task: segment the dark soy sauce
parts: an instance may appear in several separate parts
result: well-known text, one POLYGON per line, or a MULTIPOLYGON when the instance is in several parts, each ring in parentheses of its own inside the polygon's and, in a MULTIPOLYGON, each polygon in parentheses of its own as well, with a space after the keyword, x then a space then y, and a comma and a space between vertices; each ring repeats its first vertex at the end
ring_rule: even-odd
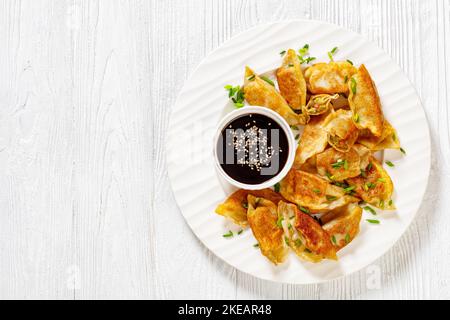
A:
POLYGON ((217 152, 220 164, 225 173, 233 179, 242 183, 249 184, 260 184, 270 179, 278 174, 286 164, 289 152, 288 139, 284 131, 278 123, 269 117, 259 114, 249 114, 237 118, 228 124, 222 131, 217 142, 217 152))

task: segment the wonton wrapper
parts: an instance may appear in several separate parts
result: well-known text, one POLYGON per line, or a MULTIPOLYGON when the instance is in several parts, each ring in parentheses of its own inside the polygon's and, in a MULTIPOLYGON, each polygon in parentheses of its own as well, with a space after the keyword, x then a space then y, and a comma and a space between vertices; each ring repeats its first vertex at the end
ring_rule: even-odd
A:
POLYGON ((283 230, 278 227, 277 224, 278 219, 277 206, 272 202, 263 198, 257 198, 251 195, 248 195, 248 221, 252 232, 259 244, 259 247, 263 255, 276 265, 283 262, 287 258, 288 250, 283 237, 283 230))
POLYGON ((314 94, 322 94, 326 93, 330 94, 341 93, 348 93, 349 87, 348 89, 347 83, 353 74, 357 71, 355 67, 346 61, 338 62, 332 62, 326 63, 317 63, 305 70, 305 76, 308 86, 310 92, 314 94))
POLYGON ((287 121, 289 125, 305 125, 309 120, 309 115, 305 113, 301 114, 298 114, 293 111, 286 101, 277 90, 273 86, 262 79, 257 75, 248 67, 246 67, 244 85, 244 91, 245 99, 250 105, 263 106, 271 109, 279 114, 287 121))
POLYGON ((371 168, 367 168, 365 172, 366 177, 360 176, 346 180, 350 185, 355 186, 354 192, 366 202, 378 208, 386 210, 395 210, 395 207, 391 200, 393 192, 393 184, 391 179, 380 163, 374 157, 370 157, 370 163, 372 164, 371 168))
POLYGON ((331 175, 334 181, 342 181, 349 178, 358 176, 361 172, 360 163, 360 157, 357 151, 353 147, 347 152, 343 153, 332 148, 330 148, 316 156, 316 163, 318 174, 322 176, 327 176, 327 173, 331 175), (337 163, 343 163, 338 167, 334 167, 332 166, 337 163))
POLYGON ((305 127, 300 139, 296 152, 294 164, 294 168, 300 168, 308 159, 316 154, 321 152, 325 149, 328 144, 328 140, 327 139, 328 135, 322 126, 326 115, 323 115, 312 118, 311 120, 305 127))
POLYGON ((218 205, 215 211, 218 214, 230 219, 235 223, 243 227, 248 227, 247 212, 248 203, 247 200, 247 196, 250 194, 256 197, 264 198, 276 204, 284 198, 280 194, 270 189, 266 188, 261 190, 246 190, 242 189, 238 190, 232 194, 226 199, 224 203, 218 205))
POLYGON ((280 183, 280 193, 285 199, 298 205, 309 209, 313 212, 321 212, 334 209, 345 205, 352 202, 358 202, 357 198, 347 195, 343 189, 331 184, 327 181, 313 174, 305 172, 299 170, 291 169, 288 174, 280 183), (336 198, 330 200, 330 197, 336 198))
POLYGON ((297 55, 293 49, 289 49, 285 56, 281 67, 276 72, 277 80, 281 95, 285 98, 290 107, 296 110, 301 110, 306 104, 306 82, 303 75, 300 62, 297 55))
POLYGON ((280 201, 278 204, 278 214, 279 216, 286 241, 291 249, 302 259, 312 262, 318 262, 325 258, 337 260, 336 251, 332 243, 331 243, 329 234, 325 231, 322 228, 318 222, 307 214, 304 213, 299 210, 296 205, 280 201))
POLYGON ((352 119, 352 114, 349 110, 340 109, 335 112, 330 113, 327 117, 324 122, 324 127, 328 134, 328 143, 334 148, 339 151, 344 152, 348 152, 358 138, 358 130, 354 123, 352 119))
POLYGON ((348 99, 352 112, 358 120, 356 121, 356 125, 360 130, 367 129, 376 137, 381 136, 383 129, 384 116, 383 116, 381 104, 379 96, 376 87, 364 65, 360 65, 358 71, 348 83, 350 89, 350 93, 348 99), (353 93, 352 88, 353 78, 356 83, 356 93, 353 93))
POLYGON ((338 99, 340 95, 336 94, 334 95, 324 94, 320 94, 311 97, 306 107, 306 112, 310 115, 318 115, 323 114, 330 110, 332 107, 332 100, 338 99))
POLYGON ((361 131, 358 140, 359 143, 365 146, 373 151, 378 151, 386 149, 396 149, 396 150, 400 149, 400 142, 397 135, 396 131, 389 122, 385 119, 383 127, 383 131, 380 137, 375 136, 369 132, 361 131))
POLYGON ((326 219, 328 215, 332 215, 332 219, 326 222, 322 227, 332 238, 333 235, 336 242, 332 241, 333 245, 337 246, 337 250, 341 249, 351 242, 357 235, 359 231, 360 222, 362 217, 362 208, 353 203, 343 207, 334 210, 328 214, 323 218, 326 219))

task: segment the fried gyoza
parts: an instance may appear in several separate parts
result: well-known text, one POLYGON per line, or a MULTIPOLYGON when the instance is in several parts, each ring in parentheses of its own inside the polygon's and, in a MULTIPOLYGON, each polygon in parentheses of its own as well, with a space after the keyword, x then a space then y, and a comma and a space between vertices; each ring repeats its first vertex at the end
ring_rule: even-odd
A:
POLYGON ((301 110, 306 104, 306 82, 303 75, 300 62, 295 51, 293 49, 289 49, 286 53, 281 67, 276 72, 277 80, 281 95, 285 98, 290 107, 296 110, 301 110))
POLYGON ((337 208, 352 202, 358 202, 357 198, 347 195, 344 190, 313 174, 294 169, 291 169, 288 174, 280 183, 280 192, 283 197, 289 201, 294 203, 313 212, 320 212, 337 208))
POLYGON ((323 126, 325 115, 321 115, 313 118, 311 120, 305 127, 300 139, 298 147, 297 147, 294 165, 295 168, 299 168, 311 157, 318 153, 322 152, 326 147, 328 143, 328 135, 323 126))
POLYGON ((323 114, 330 110, 332 107, 332 100, 338 99, 340 95, 336 94, 334 95, 324 94, 320 94, 311 97, 306 107, 306 112, 310 115, 318 115, 323 114))
POLYGON ((284 198, 278 193, 272 190, 267 188, 268 189, 256 190, 246 190, 242 189, 238 190, 232 194, 226 199, 224 203, 218 205, 215 211, 218 214, 230 219, 235 223, 243 227, 248 227, 247 212, 248 204, 247 200, 247 196, 250 194, 256 197, 264 198, 276 204, 284 198))
POLYGON ((322 221, 328 217, 333 218, 327 222, 321 227, 331 236, 332 242, 337 248, 337 251, 341 249, 351 242, 356 236, 359 232, 359 227, 362 216, 362 208, 353 203, 346 206, 336 209, 332 211, 322 218, 322 221))
POLYGON ((254 73, 250 68, 246 67, 244 86, 244 90, 245 100, 251 105, 260 106, 264 106, 273 110, 282 116, 287 121, 289 125, 305 125, 309 120, 309 115, 305 113, 301 114, 296 114, 277 90, 270 84, 254 73))
POLYGON ((286 259, 288 251, 283 235, 283 230, 277 226, 278 216, 277 209, 277 205, 271 201, 263 198, 258 198, 248 194, 248 221, 254 236, 259 243, 259 247, 263 255, 276 265, 283 262, 286 259))
POLYGON ((286 242, 296 254, 298 256, 302 259, 313 262, 318 262, 325 258, 336 260, 337 258, 335 249, 330 240, 329 234, 325 231, 322 228, 318 222, 307 214, 304 213, 299 210, 296 205, 282 201, 278 202, 278 209, 279 221, 284 232, 285 240, 286 242))
POLYGON ((338 151, 333 148, 330 148, 321 153, 316 156, 316 162, 317 170, 319 175, 324 176, 331 175, 334 181, 342 181, 348 178, 355 177, 361 174, 360 161, 360 157, 357 151, 353 147, 347 152, 342 152, 338 151))
POLYGON ((348 179, 347 183, 352 186, 355 186, 354 192, 366 202, 378 208, 386 210, 395 210, 395 207, 391 199, 393 192, 393 184, 391 179, 380 163, 374 157, 370 157, 370 162, 363 174, 357 177, 348 179))
POLYGON ((352 119, 352 114, 349 110, 340 109, 335 112, 330 113, 327 117, 324 122, 324 127, 328 134, 327 138, 330 145, 337 150, 343 152, 348 152, 358 138, 358 130, 354 123, 352 119))
POLYGON ((356 72, 356 68, 348 62, 344 61, 340 62, 332 62, 326 63, 317 63, 305 70, 305 76, 308 86, 310 92, 314 94, 322 94, 326 93, 330 94, 341 93, 348 93, 348 89, 347 80, 356 72))
POLYGON ((370 131, 374 136, 379 137, 382 135, 384 119, 380 99, 376 87, 371 78, 369 73, 363 64, 358 68, 358 71, 350 80, 348 84, 350 89, 350 93, 348 99, 351 109, 354 115, 356 126, 361 130, 366 129, 370 131))
POLYGON ((400 149, 400 143, 396 131, 390 123, 385 119, 383 126, 383 130, 381 136, 377 137, 370 133, 370 131, 366 130, 361 131, 358 140, 359 143, 365 146, 373 151, 378 151, 386 149, 400 149))

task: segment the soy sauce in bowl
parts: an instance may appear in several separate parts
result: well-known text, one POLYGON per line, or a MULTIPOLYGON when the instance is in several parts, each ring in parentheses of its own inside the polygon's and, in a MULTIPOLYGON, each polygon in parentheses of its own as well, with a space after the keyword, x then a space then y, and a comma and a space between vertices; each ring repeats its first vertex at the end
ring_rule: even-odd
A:
POLYGON ((226 175, 232 179, 246 185, 258 185, 267 181, 278 175, 283 169, 288 161, 289 153, 289 141, 286 133, 277 121, 263 114, 257 113, 250 113, 239 116, 225 125, 222 130, 217 141, 217 156, 220 166, 226 175))

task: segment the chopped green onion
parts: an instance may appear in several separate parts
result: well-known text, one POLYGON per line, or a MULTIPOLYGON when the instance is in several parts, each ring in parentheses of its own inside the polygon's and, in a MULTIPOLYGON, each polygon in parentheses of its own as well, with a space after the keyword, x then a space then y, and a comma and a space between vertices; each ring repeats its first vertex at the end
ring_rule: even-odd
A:
POLYGON ((330 60, 330 61, 334 61, 333 56, 331 52, 329 52, 327 53, 330 60))
POLYGON ((370 162, 367 167, 367 171, 370 171, 372 169, 373 165, 371 162, 370 162))
POLYGON ((384 201, 382 200, 380 200, 379 205, 380 208, 384 209, 384 201))
POLYGON ((286 52, 285 50, 284 50, 279 53, 282 57, 286 52))
POLYGON ((331 51, 332 54, 335 54, 338 49, 338 47, 334 47, 331 51))
POLYGON ((285 236, 284 238, 286 245, 290 246, 289 245, 289 241, 288 237, 285 236))
POLYGON ((280 183, 276 183, 274 186, 274 190, 275 192, 279 192, 280 190, 280 183))
POLYGON ((393 201, 391 198, 388 203, 389 206, 392 206, 393 205, 393 201))
POLYGON ((280 218, 279 216, 276 224, 278 228, 282 228, 282 222, 284 219, 281 215, 280 218))
POLYGON ((361 171, 361 176, 364 178, 368 177, 367 176, 365 170, 361 170, 360 173, 361 171))
POLYGON ((386 182, 386 179, 384 178, 378 178, 377 181, 384 183, 386 182))
POLYGON ((288 64, 288 67, 294 67, 294 64, 290 64, 292 63, 288 64))
POLYGON ((298 140, 300 136, 300 134, 297 134, 295 137, 296 140, 298 140))
POLYGON ((348 244, 350 241, 350 235, 347 233, 345 237, 345 242, 348 244))
POLYGON ((336 196, 326 195, 327 202, 328 201, 333 201, 337 199, 337 197, 336 196))
POLYGON ((233 232, 230 230, 228 233, 224 234, 223 235, 224 239, 225 238, 233 237, 233 232))
POLYGON ((243 208, 248 209, 248 203, 243 202, 242 205, 243 208))
POLYGON ((394 167, 395 165, 390 161, 386 161, 385 163, 390 167, 394 167))
POLYGON ((352 61, 348 59, 346 60, 349 64, 354 65, 352 61))
POLYGON ((400 151, 405 155, 406 155, 406 151, 401 147, 400 146, 400 151))
POLYGON ((300 247, 302 245, 302 241, 300 239, 296 239, 295 242, 294 241, 296 247, 300 247))
POLYGON ((366 221, 372 224, 380 224, 380 221, 379 220, 371 219, 366 219, 366 221))
POLYGON ((356 187, 357 186, 350 186, 346 188, 343 190, 347 193, 351 193, 356 187))
POLYGON ((254 248, 258 248, 259 247, 259 243, 257 243, 253 245, 254 248))
POLYGON ((243 229, 240 229, 237 234, 239 235, 243 233, 243 229))
POLYGON ((314 192, 317 194, 321 194, 321 190, 317 189, 313 189, 313 193, 314 192))
POLYGON ((309 214, 310 212, 308 209, 301 206, 299 206, 299 209, 303 212, 309 214))
POLYGON ((290 126, 291 128, 291 129, 295 130, 299 130, 299 127, 295 125, 290 126))
POLYGON ((336 246, 337 244, 336 239, 334 234, 333 236, 332 234, 331 240, 336 246))
POLYGON ((363 209, 369 212, 374 215, 377 215, 376 211, 371 207, 367 206, 366 205, 363 209))
POLYGON ((356 88, 356 80, 353 78, 351 78, 351 89, 353 94, 356 94, 357 89, 356 88))
POLYGON ((252 75, 246 79, 250 80, 248 81, 250 81, 255 79, 255 75, 252 75))
POLYGON ((355 123, 358 123, 360 118, 359 116, 360 115, 356 113, 353 115, 353 119, 355 123))
POLYGON ((272 80, 265 76, 261 76, 260 78, 268 83, 273 86, 275 86, 274 82, 272 80))
POLYGON ((316 57, 309 57, 305 59, 305 61, 307 64, 314 60, 316 60, 316 57))

